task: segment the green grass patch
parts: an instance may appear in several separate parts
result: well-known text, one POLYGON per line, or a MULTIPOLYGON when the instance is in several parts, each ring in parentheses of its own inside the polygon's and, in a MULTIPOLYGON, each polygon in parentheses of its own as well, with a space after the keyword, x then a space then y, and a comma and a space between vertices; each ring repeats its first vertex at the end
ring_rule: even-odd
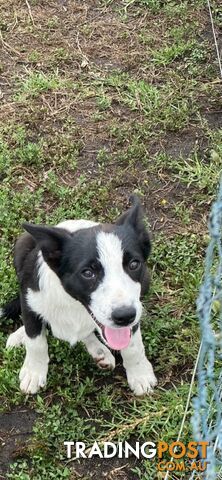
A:
POLYGON ((23 101, 31 97, 32 98, 39 96, 40 94, 60 89, 64 90, 64 89, 72 87, 72 82, 69 80, 60 77, 56 74, 47 74, 40 72, 35 72, 30 71, 29 75, 21 81, 21 79, 17 84, 17 92, 15 96, 15 100, 19 101, 23 101))
POLYGON ((156 163, 162 168, 166 168, 172 172, 179 181, 189 186, 196 187, 199 191, 204 192, 208 195, 215 196, 222 172, 222 166, 221 145, 219 142, 217 145, 213 144, 216 149, 208 150, 207 156, 199 153, 200 152, 195 152, 187 159, 182 158, 184 157, 174 158, 165 155, 156 156, 156 163))
POLYGON ((169 65, 169 64, 183 56, 193 50, 194 44, 196 45, 196 42, 192 40, 188 41, 186 41, 171 45, 155 51, 152 51, 152 60, 156 65, 163 66, 169 65))

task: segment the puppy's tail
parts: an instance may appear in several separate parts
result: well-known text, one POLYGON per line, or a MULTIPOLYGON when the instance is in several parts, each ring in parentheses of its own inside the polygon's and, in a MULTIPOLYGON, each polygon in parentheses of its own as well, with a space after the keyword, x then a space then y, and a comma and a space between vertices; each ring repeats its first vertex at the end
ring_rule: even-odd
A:
POLYGON ((11 319, 15 321, 16 319, 17 321, 21 313, 21 305, 19 296, 16 297, 16 298, 12 300, 8 303, 2 308, 0 308, 0 318, 11 319))

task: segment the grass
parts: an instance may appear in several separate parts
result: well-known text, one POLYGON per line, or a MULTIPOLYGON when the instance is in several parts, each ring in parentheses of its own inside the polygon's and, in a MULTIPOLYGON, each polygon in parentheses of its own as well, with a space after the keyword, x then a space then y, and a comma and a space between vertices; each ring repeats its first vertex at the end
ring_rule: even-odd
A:
MULTIPOLYGON (((20 81, 19 80, 15 99, 18 101, 23 101, 31 97, 36 97, 41 94, 47 92, 65 88, 68 86, 72 87, 71 82, 63 79, 56 74, 51 74, 47 75, 42 72, 34 72, 30 71, 27 77, 20 81)), ((58 55, 58 61, 59 59, 58 50, 57 52, 56 50, 55 55, 58 55)))
MULTIPOLYGON (((0 132, 0 219, 2 243, 0 254, 1 305, 16 294, 17 286, 12 257, 13 246, 24 221, 54 224, 66 218, 87 218, 113 222, 125 208, 129 194, 133 191, 140 193, 153 237, 153 249, 149 264, 152 274, 151 293, 144 301, 143 337, 147 354, 153 363, 160 383, 152 397, 137 399, 130 394, 121 365, 112 373, 98 371, 81 344, 72 349, 68 345, 49 336, 50 364, 47 388, 34 397, 23 397, 18 388, 18 373, 24 357, 23 349, 5 351, 5 344, 8 333, 18 327, 11 322, 2 321, 0 337, 0 390, 2 415, 18 411, 18 417, 30 411, 35 415, 32 435, 18 436, 16 446, 12 442, 13 436, 3 429, 0 435, 7 447, 3 449, 3 467, 10 462, 10 468, 2 473, 3 477, 15 480, 77 479, 106 478, 110 480, 163 478, 157 474, 155 462, 114 459, 107 465, 98 459, 67 463, 63 441, 68 440, 84 440, 89 448, 95 440, 102 443, 106 440, 172 441, 177 438, 189 389, 189 384, 199 345, 199 328, 194 305, 202 278, 205 250, 208 242, 207 217, 216 192, 222 166, 221 87, 205 2, 160 2, 156 0, 100 0, 86 10, 82 5, 72 2, 63 8, 55 2, 39 7, 37 0, 30 2, 33 23, 25 3, 3 1, 0 7, 1 29, 3 37, 3 56, 0 67, 4 82, 0 132), (8 454, 8 444, 14 453, 8 454)), ((215 0, 213 8, 218 28, 221 24, 221 7, 215 0)), ((189 413, 183 432, 183 441, 191 438, 189 413)))

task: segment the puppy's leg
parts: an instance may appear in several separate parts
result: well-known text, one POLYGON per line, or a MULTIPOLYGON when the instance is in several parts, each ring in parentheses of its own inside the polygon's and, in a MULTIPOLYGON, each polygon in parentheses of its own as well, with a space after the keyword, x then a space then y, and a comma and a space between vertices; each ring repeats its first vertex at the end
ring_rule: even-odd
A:
POLYGON ((136 332, 132 334, 132 337, 129 346, 121 351, 121 353, 123 360, 123 364, 126 370, 127 378, 129 385, 131 389, 135 395, 142 395, 151 392, 153 388, 156 384, 157 380, 154 374, 153 369, 151 364, 146 357, 144 347, 142 340, 140 328, 138 328, 136 332))
POLYGON ((87 338, 82 341, 85 345, 89 353, 93 358, 101 369, 114 369, 115 367, 115 359, 114 357, 108 348, 101 342, 99 340, 96 336, 95 333, 91 333, 87 338))
POLYGON ((25 340, 26 356, 19 375, 20 381, 20 389, 25 393, 29 393, 33 394, 37 392, 39 388, 45 386, 47 377, 49 357, 48 356, 48 348, 45 329, 39 316, 30 310, 23 308, 23 318, 25 325, 25 340))
POLYGON ((25 335, 26 337, 25 331, 25 327, 23 326, 19 328, 16 331, 9 335, 8 340, 7 338, 6 348, 10 348, 17 347, 21 345, 25 345, 25 335))
POLYGON ((20 381, 20 389, 25 393, 29 393, 33 394, 37 392, 39 388, 45 386, 47 377, 49 357, 48 356, 48 348, 45 331, 42 330, 41 334, 34 338, 26 337, 25 343, 26 351, 26 355, 24 363, 20 371, 19 377, 20 381))

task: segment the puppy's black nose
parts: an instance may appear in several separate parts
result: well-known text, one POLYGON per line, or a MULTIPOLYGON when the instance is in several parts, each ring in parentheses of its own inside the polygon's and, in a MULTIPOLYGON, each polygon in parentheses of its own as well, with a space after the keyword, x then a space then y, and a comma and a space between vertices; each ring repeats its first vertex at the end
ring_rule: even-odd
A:
POLYGON ((114 321, 116 325, 121 326, 127 326, 132 323, 135 319, 136 315, 136 309, 133 307, 120 307, 113 310, 112 315, 112 320, 114 321))

